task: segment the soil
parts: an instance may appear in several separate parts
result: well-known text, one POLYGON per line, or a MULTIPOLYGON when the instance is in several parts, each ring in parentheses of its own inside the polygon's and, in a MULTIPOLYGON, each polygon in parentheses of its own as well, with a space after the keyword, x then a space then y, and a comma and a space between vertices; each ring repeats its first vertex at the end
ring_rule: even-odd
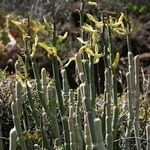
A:
MULTIPOLYGON (((141 74, 141 86, 143 83, 143 77, 148 83, 148 80, 150 72, 150 41, 150 13, 145 13, 144 15, 138 14, 138 16, 136 12, 136 14, 131 14, 131 21, 133 22, 134 26, 134 30, 131 36, 131 41, 132 51, 134 56, 139 55, 141 64, 140 68, 142 68, 143 74, 140 70, 141 74)), ((80 36, 81 31, 80 30, 80 18, 79 13, 80 5, 80 1, 72 1, 72 3, 66 3, 66 5, 62 5, 61 1, 57 1, 57 4, 55 16, 57 25, 58 33, 62 34, 67 31, 71 37, 72 43, 72 44, 66 52, 61 56, 63 60, 64 63, 68 61, 68 58, 74 55, 79 48, 79 46, 76 41, 76 38, 80 36)), ((120 52, 121 56, 119 68, 122 74, 123 78, 125 78, 125 75, 128 69, 127 56, 127 48, 126 39, 123 37, 115 37, 116 44, 120 52)), ((49 10, 51 4, 49 4, 45 0, 44 3, 36 3, 31 5, 31 9, 28 5, 24 5, 29 7, 23 7, 25 8, 21 10, 27 10, 31 13, 31 17, 38 18, 36 19, 40 20, 41 16, 45 15, 45 16, 50 18, 51 14, 49 10)), ((5 48, 6 54, 4 58, 3 56, 0 62, 0 68, 4 68, 8 66, 7 70, 11 71, 11 69, 14 70, 13 65, 15 61, 16 57, 14 55, 18 50, 18 46, 17 48, 15 44, 8 43, 5 48), (5 64, 2 62, 6 62, 5 64)), ((75 88, 79 85, 76 83, 75 74, 75 64, 71 62, 70 66, 68 66, 67 70, 69 81, 71 88, 75 88)), ((39 70, 43 67, 45 67, 52 75, 51 66, 48 60, 43 56, 39 55, 37 59, 39 66, 39 70), (44 59, 42 58, 38 58, 40 57, 44 57, 44 59)), ((8 11, 13 11, 17 13, 22 11, 19 10, 25 2, 24 1, 21 3, 17 3, 16 7, 12 4, 8 5, 4 5, 8 11)), ((104 87, 103 81, 104 83, 104 75, 103 73, 104 69, 101 69, 100 73, 99 71, 100 77, 100 81, 96 82, 101 85, 102 92, 104 87)), ((89 12, 92 14, 96 13, 94 9, 92 7, 86 6, 85 7, 84 13, 89 12)), ((120 3, 119 4, 115 4, 116 6, 112 9, 116 9, 117 6, 119 6, 116 10, 113 10, 115 13, 112 12, 111 14, 117 14, 118 12, 121 8, 120 3)), ((101 60, 99 64, 99 68, 104 68, 104 64, 102 60, 101 60)), ((110 8, 106 6, 107 2, 103 4, 103 5, 112 11, 111 6, 110 8)), ((141 4, 140 0, 138 3, 136 2, 135 4, 141 4)), ((85 16, 83 20, 87 21, 85 16)), ((145 1, 145 4, 147 4, 147 1, 145 1)), ((97 71, 96 68, 95 71, 97 71)), ((4 1, 3 4, 5 3, 4 1)))

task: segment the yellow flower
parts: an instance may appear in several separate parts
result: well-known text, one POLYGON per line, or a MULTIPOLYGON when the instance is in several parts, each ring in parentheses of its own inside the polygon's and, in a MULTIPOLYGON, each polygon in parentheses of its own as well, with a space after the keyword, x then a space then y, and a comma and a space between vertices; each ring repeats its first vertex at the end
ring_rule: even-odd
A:
POLYGON ((95 2, 89 1, 88 3, 89 5, 97 7, 97 3, 95 2))
POLYGON ((84 41, 80 38, 76 38, 83 44, 86 44, 84 45, 79 49, 79 53, 81 53, 86 52, 89 57, 92 56, 93 58, 93 63, 95 64, 99 62, 99 58, 100 58, 104 55, 101 53, 99 53, 99 49, 97 44, 94 45, 94 49, 95 48, 93 53, 93 51, 90 44, 86 41, 84 41))
POLYGON ((91 33, 95 32, 98 32, 98 30, 94 30, 93 27, 87 24, 86 23, 83 27, 82 25, 83 30, 85 30, 87 32, 93 32, 91 33))
POLYGON ((92 46, 94 47, 97 41, 97 34, 98 36, 97 32, 93 32, 92 35, 92 46))
POLYGON ((87 41, 83 41, 83 39, 79 37, 76 38, 83 44, 87 44, 88 42, 87 41))
POLYGON ((123 35, 129 34, 129 32, 127 32, 124 24, 124 20, 127 20, 124 14, 124 13, 121 12, 121 14, 118 20, 115 18, 111 18, 113 17, 109 16, 109 21, 108 25, 112 30, 118 34, 123 35))
POLYGON ((31 58, 33 58, 35 54, 38 43, 38 39, 39 39, 37 35, 35 37, 35 41, 33 45, 32 46, 32 53, 30 55, 31 58))
POLYGON ((67 32, 62 36, 63 35, 58 35, 59 42, 60 40, 61 42, 65 39, 67 38, 68 32, 67 32))
POLYGON ((52 46, 48 46, 45 42, 39 42, 38 45, 47 51, 49 57, 53 56, 57 58, 57 59, 60 63, 62 66, 62 63, 60 58, 57 54, 57 50, 56 47, 52 46))
POLYGON ((120 54, 121 53, 117 52, 113 63, 112 66, 113 69, 115 69, 119 66, 118 65, 120 58, 120 54))
POLYGON ((17 26, 22 33, 23 34, 25 35, 26 33, 24 29, 25 27, 23 23, 18 21, 11 20, 11 22, 17 26))
POLYGON ((95 46, 95 52, 94 56, 93 63, 96 64, 98 63, 100 58, 104 56, 103 55, 102 53, 99 53, 99 49, 97 43, 95 46))
POLYGON ((49 32, 45 30, 45 25, 42 24, 38 21, 33 21, 31 25, 31 28, 34 33, 35 36, 38 32, 39 32, 45 35, 46 36, 50 35, 49 34, 49 32))
POLYGON ((99 29, 103 27, 103 22, 101 21, 97 21, 92 15, 87 13, 86 16, 87 14, 88 19, 95 23, 95 26, 99 29))
POLYGON ((88 19, 95 23, 98 21, 90 14, 88 13, 85 15, 87 15, 88 19))
POLYGON ((89 47, 90 47, 90 43, 89 45, 88 41, 83 41, 83 39, 78 37, 77 40, 78 38, 79 42, 82 42, 80 43, 85 44, 79 49, 79 53, 82 53, 83 51, 84 50, 89 47))

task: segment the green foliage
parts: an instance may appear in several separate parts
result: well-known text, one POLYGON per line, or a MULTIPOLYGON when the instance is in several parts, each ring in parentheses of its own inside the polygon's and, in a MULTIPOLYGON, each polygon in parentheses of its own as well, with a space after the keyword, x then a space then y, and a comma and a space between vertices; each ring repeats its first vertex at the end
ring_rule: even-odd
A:
POLYGON ((145 14, 150 12, 150 6, 149 5, 141 4, 134 4, 130 3, 128 6, 130 12, 131 12, 138 15, 145 14))
POLYGON ((6 78, 6 72, 4 70, 0 69, 0 81, 3 80, 7 79, 6 78))

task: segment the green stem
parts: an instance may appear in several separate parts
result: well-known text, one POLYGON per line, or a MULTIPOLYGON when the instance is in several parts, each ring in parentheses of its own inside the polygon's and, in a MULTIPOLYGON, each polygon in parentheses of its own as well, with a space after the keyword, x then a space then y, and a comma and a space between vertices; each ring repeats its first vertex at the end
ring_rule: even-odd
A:
POLYGON ((51 112, 51 117, 50 115, 52 129, 53 131, 53 135, 56 141, 56 145, 57 147, 61 147, 61 138, 59 126, 57 118, 56 110, 57 112, 56 101, 56 90, 54 86, 48 86, 48 91, 47 89, 48 95, 49 105, 51 112))
POLYGON ((105 72, 105 94, 106 108, 105 107, 106 111, 106 115, 105 118, 106 124, 105 122, 106 126, 106 148, 109 150, 113 150, 113 141, 112 126, 112 122, 111 107, 111 88, 110 84, 111 85, 110 70, 108 69, 106 69, 105 72))
MULTIPOLYGON (((117 125, 119 113, 118 103, 117 96, 117 79, 116 70, 112 68, 111 73, 112 78, 111 76, 112 93, 112 99, 114 103, 113 112, 113 123, 112 121, 113 125, 113 134, 115 139, 116 137, 117 129, 117 125)), ((114 54, 115 54, 112 44, 112 36, 110 27, 108 25, 108 48, 110 52, 110 65, 112 65, 114 61, 115 57, 114 54)))
MULTIPOLYGON (((23 135, 23 133, 21 125, 21 115, 22 107, 21 96, 21 92, 22 88, 20 83, 17 80, 16 83, 16 92, 15 96, 13 96, 12 96, 13 100, 11 107, 13 116, 13 120, 16 131, 18 138, 20 146, 22 150, 27 150, 25 139, 23 135)), ((12 85, 10 85, 10 89, 12 94, 13 95, 14 95, 14 93, 12 85)))
MULTIPOLYGON (((11 129, 9 135, 10 142, 9 143, 9 150, 16 150, 17 146, 17 137, 16 128, 15 127, 11 129)), ((2 150, 2 149, 1 148, 1 150, 2 150)))
MULTIPOLYGON (((61 86, 59 76, 59 67, 58 62, 56 58, 57 57, 53 57, 52 59, 52 63, 53 77, 55 84, 56 88, 56 92, 58 100, 59 107, 61 116, 61 118, 63 126, 63 132, 65 144, 64 143, 65 149, 69 150, 70 148, 70 139, 69 135, 68 122, 66 114, 66 111, 64 106, 63 101, 61 90, 61 86)), ((55 14, 54 16, 55 11, 54 4, 53 4, 51 12, 52 12, 53 24, 54 29, 53 30, 53 46, 56 47, 56 29, 55 14)))
MULTIPOLYGON (((129 14, 128 9, 126 9, 126 13, 127 23, 127 32, 129 33, 131 30, 131 26, 129 18, 129 14)), ((132 52, 131 42, 130 35, 131 34, 127 34, 127 46, 128 52, 132 52)))
POLYGON ((91 103, 89 89, 89 85, 87 83, 83 83, 79 86, 81 86, 81 91, 82 89, 81 95, 82 93, 82 99, 84 107, 87 117, 87 119, 90 131, 92 143, 94 146, 96 143, 96 132, 94 124, 95 115, 94 111, 91 106, 91 103))
POLYGON ((89 65, 89 80, 90 92, 91 106, 94 110, 95 106, 96 95, 95 86, 94 81, 95 83, 94 78, 94 66, 92 62, 92 60, 90 60, 89 65))
POLYGON ((26 94, 28 97, 28 99, 31 110, 32 115, 35 120, 36 124, 36 125, 39 129, 40 125, 40 119, 38 115, 38 111, 36 110, 34 102, 32 96, 30 89, 27 85, 26 83, 27 90, 26 88, 26 93, 28 94, 26 94))
POLYGON ((150 150, 150 125, 148 123, 146 126, 146 133, 147 143, 146 150, 150 150))
MULTIPOLYGON (((135 137, 140 137, 140 132, 139 117, 139 112, 140 98, 139 100, 140 95, 139 80, 139 58, 137 55, 134 59, 135 73, 135 108, 134 123, 134 129, 135 137)), ((136 140, 136 144, 137 150, 141 150, 141 143, 140 139, 134 139, 136 140)))

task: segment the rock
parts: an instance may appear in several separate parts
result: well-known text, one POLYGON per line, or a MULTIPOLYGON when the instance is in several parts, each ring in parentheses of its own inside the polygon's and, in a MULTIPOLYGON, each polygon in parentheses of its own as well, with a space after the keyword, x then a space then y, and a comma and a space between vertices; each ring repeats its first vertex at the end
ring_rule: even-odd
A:
POLYGON ((6 71, 10 71, 10 72, 14 71, 14 65, 17 58, 17 55, 15 54, 19 53, 19 46, 18 48, 17 43, 13 42, 9 42, 5 47, 4 52, 1 57, 0 62, 0 68, 5 69, 6 67, 6 71))

